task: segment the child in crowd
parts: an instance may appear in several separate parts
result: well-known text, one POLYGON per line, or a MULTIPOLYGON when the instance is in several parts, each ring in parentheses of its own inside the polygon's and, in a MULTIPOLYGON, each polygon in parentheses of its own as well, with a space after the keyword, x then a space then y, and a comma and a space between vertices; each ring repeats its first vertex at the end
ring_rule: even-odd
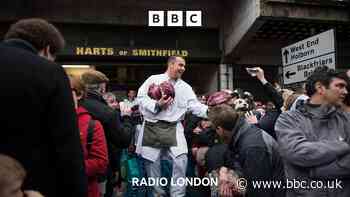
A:
POLYGON ((22 185, 26 176, 26 172, 22 165, 19 162, 12 158, 8 156, 0 154, 0 197, 44 197, 38 192, 33 191, 25 190, 27 191, 22 191, 22 185))

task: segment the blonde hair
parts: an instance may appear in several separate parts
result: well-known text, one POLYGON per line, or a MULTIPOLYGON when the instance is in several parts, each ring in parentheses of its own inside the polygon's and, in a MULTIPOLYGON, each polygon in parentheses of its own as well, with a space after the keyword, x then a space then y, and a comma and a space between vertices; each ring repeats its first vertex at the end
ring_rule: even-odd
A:
POLYGON ((74 75, 68 75, 71 87, 76 93, 77 96, 83 96, 83 98, 86 92, 86 87, 85 85, 79 77, 74 75))
POLYGON ((90 70, 86 72, 85 72, 81 75, 81 79, 84 84, 88 86, 91 85, 95 85, 103 83, 105 83, 109 82, 109 80, 107 76, 103 73, 99 71, 94 70, 90 70))
POLYGON ((290 108, 291 108, 293 104, 296 100, 301 94, 295 93, 291 95, 290 95, 285 99, 283 107, 283 110, 286 111, 290 110, 290 108))
POLYGON ((282 97, 284 101, 291 95, 294 94, 294 91, 287 89, 283 89, 281 90, 282 94, 282 97))
POLYGON ((26 176, 26 172, 22 165, 16 160, 8 156, 1 154, 0 155, 0 191, 7 187, 15 181, 20 180, 24 180, 26 176))

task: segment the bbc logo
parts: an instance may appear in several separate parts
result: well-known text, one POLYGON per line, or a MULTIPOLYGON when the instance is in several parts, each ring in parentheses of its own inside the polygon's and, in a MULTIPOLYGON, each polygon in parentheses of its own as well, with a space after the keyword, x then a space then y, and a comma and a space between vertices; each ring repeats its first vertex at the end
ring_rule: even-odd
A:
MULTIPOLYGON (((158 27, 165 26, 165 13, 168 15, 166 16, 167 22, 166 26, 175 27, 180 27, 184 26, 183 22, 183 11, 148 11, 148 26, 154 26, 158 27)), ((185 26, 190 27, 201 27, 202 25, 202 11, 185 11, 186 21, 186 22, 185 26)))

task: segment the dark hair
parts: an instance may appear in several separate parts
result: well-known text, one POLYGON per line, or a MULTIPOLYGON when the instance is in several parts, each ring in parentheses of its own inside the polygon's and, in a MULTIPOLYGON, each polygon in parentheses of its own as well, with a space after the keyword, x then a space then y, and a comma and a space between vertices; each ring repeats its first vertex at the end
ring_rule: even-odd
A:
POLYGON ((208 116, 209 119, 215 127, 218 127, 219 126, 225 129, 230 131, 234 128, 238 121, 240 117, 240 114, 234 110, 231 106, 225 104, 221 104, 223 105, 220 105, 210 108, 208 116))
POLYGON ((134 91, 137 95, 137 90, 132 88, 130 88, 127 90, 127 94, 128 94, 132 91, 134 91))
POLYGON ((167 65, 168 64, 176 62, 177 58, 182 58, 183 60, 183 57, 181 56, 170 56, 167 61, 167 65))
POLYGON ((348 93, 345 98, 344 100, 344 104, 347 106, 350 106, 350 77, 347 77, 347 81, 346 79, 347 83, 347 87, 346 88, 348 93))
POLYGON ((12 24, 10 28, 6 34, 4 38, 5 40, 12 39, 21 39, 26 41, 32 44, 39 51, 43 49, 48 46, 50 46, 50 53, 55 54, 64 48, 65 42, 63 36, 55 26, 43 19, 37 18, 32 18, 30 19, 24 19, 12 24))
POLYGON ((345 73, 337 72, 333 69, 329 69, 328 67, 324 66, 323 66, 315 69, 313 73, 307 79, 305 87, 306 91, 306 94, 310 97, 316 93, 316 89, 315 85, 318 81, 319 82, 327 88, 328 88, 333 79, 336 78, 342 79, 346 81, 347 81, 347 75, 346 77, 345 73))
POLYGON ((350 91, 349 93, 350 89, 350 88, 347 88, 348 93, 344 100, 344 103, 346 106, 350 106, 350 91))

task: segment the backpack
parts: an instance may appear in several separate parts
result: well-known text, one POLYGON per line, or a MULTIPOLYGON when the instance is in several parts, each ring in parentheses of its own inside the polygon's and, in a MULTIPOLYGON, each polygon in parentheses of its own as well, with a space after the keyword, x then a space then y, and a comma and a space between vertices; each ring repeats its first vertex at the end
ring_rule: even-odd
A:
MULTIPOLYGON (((91 118, 88 124, 87 133, 87 144, 86 146, 88 154, 89 155, 91 150, 91 146, 93 142, 93 139, 96 122, 95 120, 91 118)), ((97 180, 98 178, 98 182, 100 183, 105 181, 107 177, 106 178, 106 174, 99 174, 97 180)))
POLYGON ((86 146, 88 154, 88 156, 91 150, 91 146, 93 142, 94 131, 95 127, 95 120, 91 119, 90 120, 88 124, 87 133, 87 144, 86 146))

